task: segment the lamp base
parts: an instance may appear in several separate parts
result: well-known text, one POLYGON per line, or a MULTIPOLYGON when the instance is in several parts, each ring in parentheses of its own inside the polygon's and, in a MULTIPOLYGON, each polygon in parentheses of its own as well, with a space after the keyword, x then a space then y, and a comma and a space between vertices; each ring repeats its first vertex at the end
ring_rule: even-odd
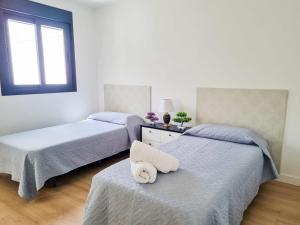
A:
POLYGON ((163 117, 164 125, 165 128, 169 128, 170 126, 170 124, 169 124, 171 120, 171 117, 169 113, 167 112, 166 112, 163 117))

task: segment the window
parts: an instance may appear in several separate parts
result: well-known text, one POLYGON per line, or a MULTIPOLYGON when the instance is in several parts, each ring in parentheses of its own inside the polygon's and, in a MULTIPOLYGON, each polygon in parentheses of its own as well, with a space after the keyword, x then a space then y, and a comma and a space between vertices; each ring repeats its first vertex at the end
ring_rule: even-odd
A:
POLYGON ((72 13, 67 11, 32 2, 25 0, 1 0, 0 5, 0 74, 2 95, 36 94, 41 93, 67 92, 76 91, 76 86, 75 63, 72 18, 72 13))
POLYGON ((39 85, 40 83, 39 70, 38 61, 37 46, 37 42, 35 34, 36 32, 35 25, 31 23, 24 22, 16 20, 8 19, 7 21, 9 42, 10 44, 9 49, 10 49, 13 80, 14 85, 39 85))

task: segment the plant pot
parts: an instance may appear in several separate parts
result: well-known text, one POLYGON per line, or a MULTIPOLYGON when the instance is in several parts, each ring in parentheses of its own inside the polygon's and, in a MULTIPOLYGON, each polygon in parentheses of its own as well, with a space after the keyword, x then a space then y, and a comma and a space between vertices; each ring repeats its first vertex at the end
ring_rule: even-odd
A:
POLYGON ((186 128, 182 125, 178 125, 177 128, 181 130, 184 130, 186 128))

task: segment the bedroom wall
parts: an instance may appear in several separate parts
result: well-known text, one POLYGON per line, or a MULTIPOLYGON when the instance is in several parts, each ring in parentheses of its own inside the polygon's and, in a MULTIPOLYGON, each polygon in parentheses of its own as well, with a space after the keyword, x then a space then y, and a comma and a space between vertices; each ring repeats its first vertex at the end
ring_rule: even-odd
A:
POLYGON ((38 2, 65 9, 73 12, 74 22, 75 49, 78 91, 75 93, 62 93, 18 96, 0 96, 0 135, 36 128, 44 127, 83 119, 89 114, 98 110, 99 101, 98 96, 97 76, 96 72, 95 47, 95 10, 73 2, 56 0, 39 0, 38 2))
POLYGON ((249 1, 231 0, 226 1, 192 0, 122 0, 108 6, 99 8, 97 12, 98 65, 99 87, 104 83, 146 85, 152 85, 152 102, 153 110, 157 111, 160 97, 171 97, 177 100, 178 110, 186 110, 195 117, 196 87, 248 88, 269 89, 286 89, 290 90, 281 174, 286 181, 300 184, 300 141, 299 136, 300 116, 300 0, 253 0, 249 1))

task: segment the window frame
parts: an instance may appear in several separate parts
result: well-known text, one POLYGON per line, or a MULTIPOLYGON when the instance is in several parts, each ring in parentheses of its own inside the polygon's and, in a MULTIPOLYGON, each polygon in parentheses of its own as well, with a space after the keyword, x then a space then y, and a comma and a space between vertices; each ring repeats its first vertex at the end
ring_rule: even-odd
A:
POLYGON ((67 11, 44 5, 24 0, 4 0, 4 6, 10 6, 13 8, 5 8, 0 3, 0 69, 1 91, 3 96, 33 94, 53 93, 66 92, 77 92, 76 75, 75 60, 74 45, 73 28, 72 13, 67 11), (37 43, 37 55, 40 79, 40 85, 15 85, 13 81, 12 60, 10 46, 10 40, 8 30, 8 19, 32 23, 35 25, 36 39, 37 43), (66 66, 66 76, 67 84, 45 84, 45 75, 43 51, 41 27, 44 26, 42 25, 56 28, 63 29, 64 35, 65 54, 66 66), (20 12, 16 6, 16 1, 19 3, 18 5, 20 8, 20 1, 23 3, 23 12, 20 12), (29 14, 29 10, 31 12, 38 15, 29 14))

